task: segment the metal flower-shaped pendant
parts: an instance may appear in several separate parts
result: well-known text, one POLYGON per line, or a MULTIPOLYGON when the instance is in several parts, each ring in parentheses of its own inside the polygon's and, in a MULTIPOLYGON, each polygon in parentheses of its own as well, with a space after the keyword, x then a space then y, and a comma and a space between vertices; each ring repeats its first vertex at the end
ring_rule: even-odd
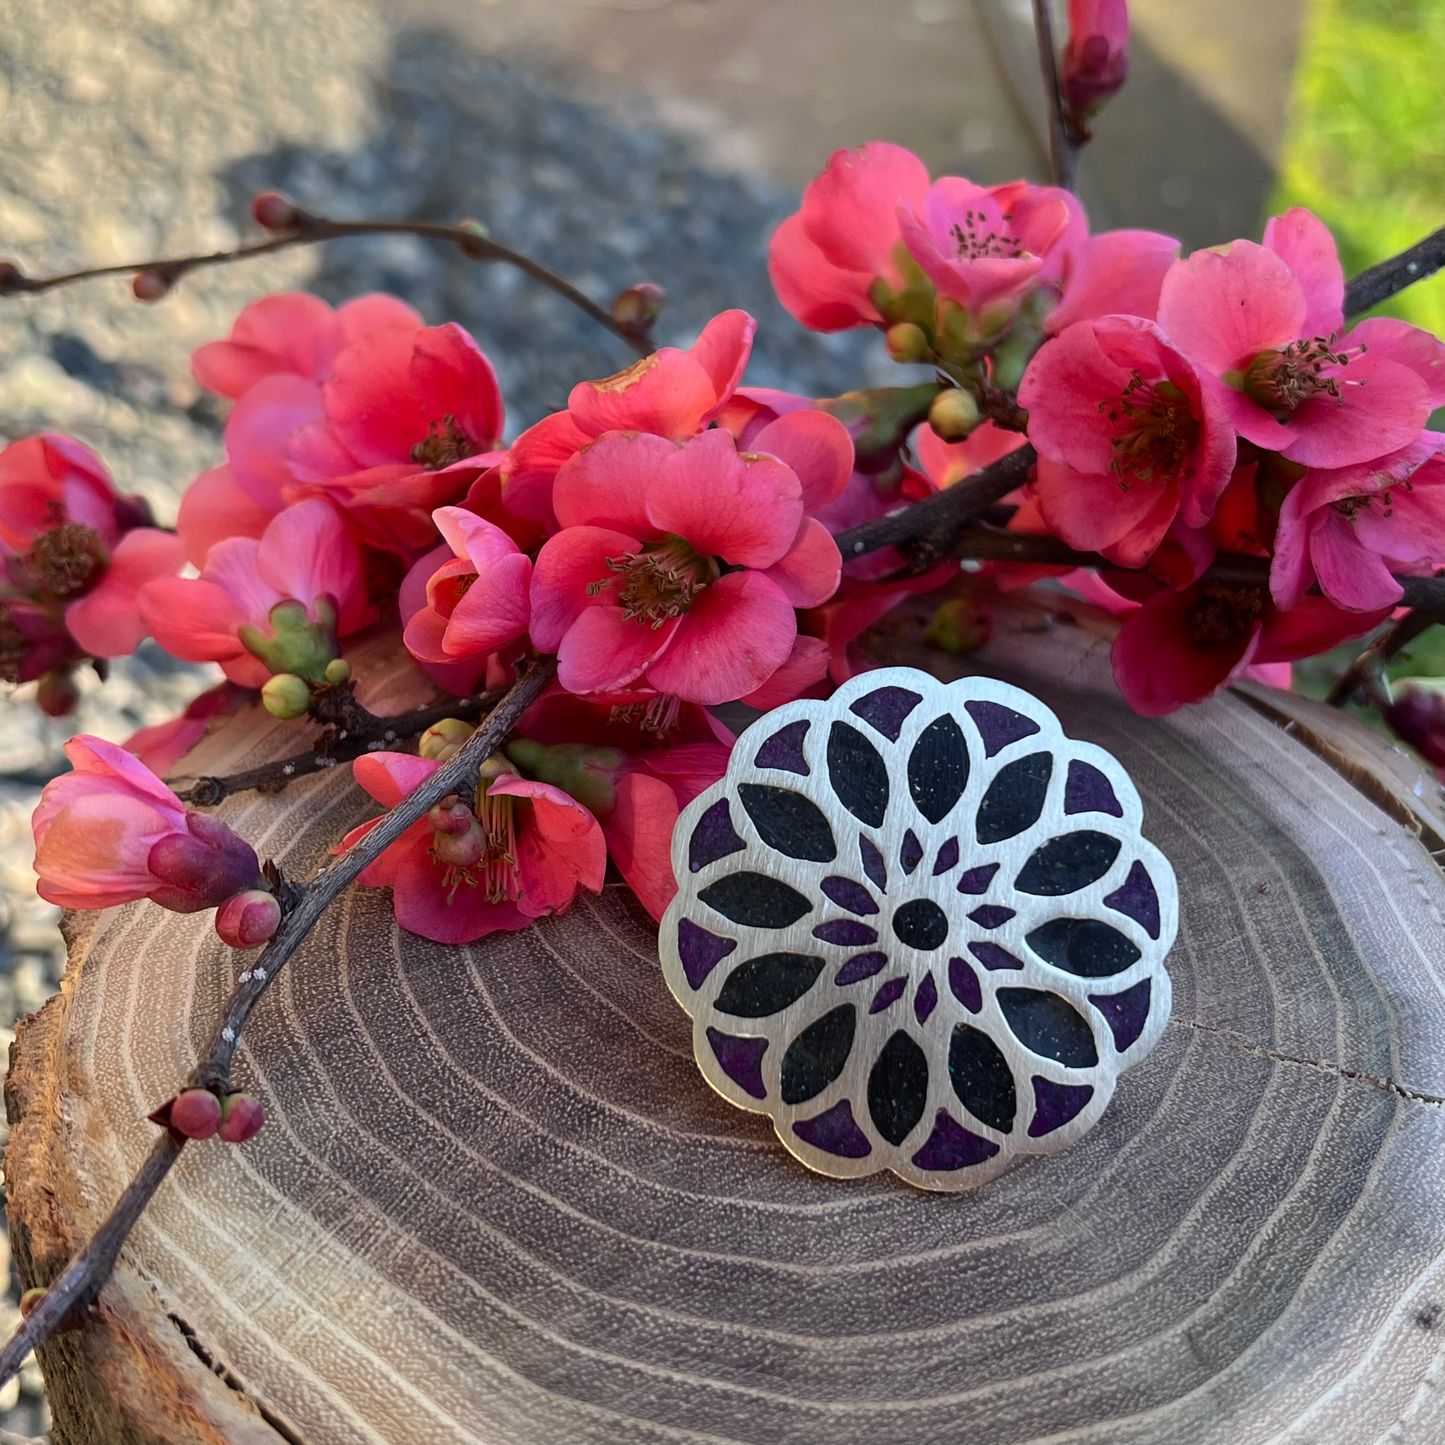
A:
POLYGON ((1171 985, 1163 964, 1177 930, 1177 893, 1171 865, 1141 834, 1141 801, 1123 768, 1101 748, 1067 738, 1053 714, 1025 691, 985 678, 943 684, 912 668, 872 671, 847 683, 828 702, 798 701, 766 715, 738 741, 726 776, 682 812, 671 852, 680 891, 661 922, 660 947, 667 984, 694 1021, 694 1054, 707 1081, 736 1106, 769 1114, 784 1145, 813 1170, 849 1178, 886 1168, 924 1189, 962 1190, 994 1176, 1021 1154, 1057 1152, 1082 1136, 1106 1109, 1118 1075, 1150 1051, 1170 1014, 1171 985))

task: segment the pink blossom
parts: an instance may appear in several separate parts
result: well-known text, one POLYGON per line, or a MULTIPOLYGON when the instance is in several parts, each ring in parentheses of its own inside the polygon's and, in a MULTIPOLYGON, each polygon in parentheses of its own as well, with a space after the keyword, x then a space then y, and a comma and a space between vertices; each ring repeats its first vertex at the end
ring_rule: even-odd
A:
POLYGON ((376 616, 367 599, 359 550, 342 517, 330 503, 318 498, 292 506, 272 520, 260 539, 233 537, 211 547, 199 578, 153 580, 140 590, 140 610, 155 639, 174 655, 189 661, 217 661, 232 681, 251 688, 263 685, 272 673, 322 670, 334 652, 334 639, 358 631, 376 616), (286 649, 290 646, 301 650, 295 658, 286 649))
POLYGON ((1287 494, 1281 506, 1271 573, 1271 590, 1277 606, 1293 607, 1315 582, 1337 607, 1367 612, 1399 603, 1404 591, 1392 573, 1418 571, 1445 561, 1445 434, 1424 432, 1416 442, 1396 453, 1366 465, 1308 472, 1287 494))
POLYGON ((84 652, 101 659, 130 655, 150 629, 142 614, 139 599, 141 591, 155 580, 173 579, 183 561, 183 544, 177 535, 142 526, 126 533, 115 546, 104 574, 92 589, 65 607, 65 625, 84 652))
POLYGON ((1237 441, 1225 415, 1188 360, 1170 345, 1158 326, 1144 320, 1115 316, 1076 324, 1045 345, 1030 364, 1019 390, 1019 401, 1030 410, 1028 435, 1039 454, 1035 492, 1047 524, 1074 548, 1101 551, 1123 566, 1139 566, 1152 554, 1178 515, 1190 527, 1203 526, 1231 477, 1237 441))
POLYGON ((745 311, 731 310, 712 318, 690 350, 664 347, 612 377, 579 383, 570 392, 567 411, 553 414, 518 437, 502 464, 502 503, 516 515, 538 522, 552 521, 552 487, 558 471, 581 448, 610 430, 644 432, 680 441, 698 434, 712 423, 737 389, 750 354, 757 323, 745 311))
POLYGON ((558 474, 552 502, 563 530, 546 543, 538 558, 532 584, 532 642, 539 650, 559 653, 559 681, 570 692, 603 694, 640 683, 688 701, 712 705, 752 693, 790 657, 797 631, 794 608, 818 605, 835 589, 842 566, 837 547, 820 523, 804 515, 808 505, 844 483, 837 452, 816 445, 819 417, 799 412, 771 424, 754 443, 769 452, 740 453, 728 432, 716 428, 679 445, 651 434, 608 433, 569 461, 558 474))
POLYGON ((67 523, 87 528, 109 549, 127 529, 150 522, 149 508, 142 498, 119 496, 104 462, 85 444, 59 433, 44 433, 12 443, 0 451, 0 543, 19 554, 27 551, 39 536, 67 523))
POLYGON ((175 795, 141 762, 122 747, 82 734, 64 745, 74 770, 48 783, 33 816, 39 895, 63 907, 96 909, 149 898, 172 910, 187 912, 212 907, 260 880, 260 868, 253 850, 217 819, 186 810, 175 795))
POLYGON ((1112 657, 1115 680, 1127 703, 1142 716, 1161 716, 1212 695, 1251 668, 1288 662, 1323 652, 1345 640, 1365 635, 1389 614, 1389 607, 1368 613, 1342 611, 1324 597, 1306 596, 1287 612, 1276 608, 1262 589, 1201 580, 1183 588, 1161 592, 1128 616, 1114 643, 1112 657))
POLYGON ((461 508, 449 507, 434 511, 433 519, 446 541, 445 560, 430 572, 426 585, 426 605, 414 613, 406 624, 404 639, 409 652, 422 664, 463 665, 485 663, 486 656, 526 636, 530 613, 529 592, 533 563, 501 528, 461 508))
POLYGON ((1333 239, 1320 221, 1308 212, 1298 208, 1270 221, 1263 246, 1239 240, 1222 249, 1198 252, 1172 266, 1162 286, 1158 317, 1171 342, 1192 361, 1239 436, 1306 466, 1333 469, 1370 461, 1412 443, 1433 408, 1445 402, 1445 345, 1404 322, 1383 318, 1367 320, 1342 337, 1343 276, 1333 239))
POLYGON ((1061 63, 1060 86, 1070 111, 1081 120, 1091 116, 1122 87, 1127 77, 1129 64, 1128 42, 1129 32, 1127 0, 1069 0, 1069 35, 1061 63))
POLYGON ((255 694, 228 681, 198 694, 178 717, 140 729, 125 739, 121 746, 134 755, 159 777, 163 777, 205 734, 214 720, 230 714, 246 702, 254 699, 255 694))
POLYGON ((916 577, 881 582, 846 578, 833 597, 807 614, 805 622, 809 632, 823 642, 827 649, 829 675, 834 683, 842 684, 857 673, 876 665, 851 649, 854 641, 908 596, 941 588, 958 575, 957 563, 946 562, 916 577))
POLYGON ((1018 449, 1028 439, 1022 434, 1005 430, 986 420, 960 442, 945 442, 928 425, 920 426, 913 443, 920 465, 936 489, 945 489, 1018 449))
POLYGON ((425 324, 413 309, 394 297, 376 293, 358 297, 335 309, 310 293, 290 292, 268 295, 242 309, 227 340, 204 344, 192 355, 191 372, 200 385, 221 396, 237 399, 266 376, 289 373, 318 383, 327 378, 336 355, 350 343, 373 331, 399 327, 413 332, 425 324))
MULTIPOLYGON (((359 876, 363 885, 392 888, 395 919, 405 929, 441 943, 469 943, 495 930, 517 931, 542 915, 565 912, 580 887, 599 893, 605 876, 606 844, 596 818, 559 789, 492 766, 471 807, 458 803, 417 822, 359 876), (459 807, 465 827, 454 832, 459 807), (460 839, 455 846, 442 841, 443 837, 460 839)), ((397 806, 442 764, 405 754, 378 752, 359 757, 353 768, 356 781, 388 809, 397 806)), ((375 819, 349 832, 337 851, 352 848, 381 819, 375 819)))
POLYGON ((1055 336, 1075 323, 1117 313, 1154 321, 1164 278, 1178 256, 1179 242, 1171 236, 1145 230, 1126 229, 1094 235, 1070 250, 1064 258, 1060 283, 1063 298, 1044 320, 1044 332, 1055 336))
POLYGON ((260 538, 271 520, 284 506, 278 491, 275 508, 259 505, 237 482, 229 464, 222 464, 203 473, 189 484, 181 500, 177 522, 177 532, 183 545, 185 560, 201 569, 212 545, 232 537, 260 538))

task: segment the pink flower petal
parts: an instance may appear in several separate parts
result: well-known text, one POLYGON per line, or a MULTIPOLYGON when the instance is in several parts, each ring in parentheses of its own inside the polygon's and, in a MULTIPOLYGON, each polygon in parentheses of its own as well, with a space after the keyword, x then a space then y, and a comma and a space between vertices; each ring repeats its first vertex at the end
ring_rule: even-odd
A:
POLYGON ((449 416, 480 452, 492 449, 503 430, 503 402, 493 367, 473 338, 455 322, 432 328, 424 328, 415 335, 410 371, 411 392, 421 414, 429 422, 442 423, 449 416))
POLYGON ((1319 393, 1296 408, 1290 422, 1296 438, 1283 450, 1286 457, 1308 467, 1335 468, 1366 461, 1407 446, 1420 432, 1430 412, 1429 388, 1415 371, 1392 360, 1376 359, 1367 354, 1336 373, 1340 397, 1319 393))
POLYGON ((1055 336, 1075 322, 1117 313, 1155 320, 1163 278, 1178 254, 1179 242, 1173 237, 1145 230, 1122 230, 1100 234, 1086 241, 1065 267, 1063 300, 1044 322, 1046 332, 1055 336))
POLYGON ((1157 320, 1170 341, 1196 364, 1218 376, 1233 370, 1244 371, 1261 351, 1280 348, 1302 337, 1307 308, 1304 289, 1280 256, 1250 241, 1238 240, 1221 251, 1201 250, 1174 264, 1165 277, 1160 296, 1157 320))
POLYGON ((1122 565, 1139 566, 1160 542, 1178 505, 1179 490, 1176 484, 1124 479, 1110 472, 1080 472, 1042 456, 1038 462, 1035 494, 1048 526, 1072 547, 1082 551, 1098 551, 1126 544, 1129 560, 1118 558, 1122 565), (1169 516, 1161 520, 1155 513, 1162 502, 1168 508, 1169 516))
POLYGON ((531 640, 539 652, 557 652, 565 634, 583 612, 593 607, 615 605, 614 590, 611 586, 589 595, 591 584, 616 578, 616 574, 608 565, 608 557, 620 557, 637 551, 641 545, 636 537, 601 527, 568 527, 546 542, 538 556, 531 582, 531 640))
POLYGON ((1306 310, 1300 335, 1311 338, 1338 335, 1343 328, 1344 275, 1333 236, 1323 222, 1306 209, 1297 207, 1267 221, 1262 244, 1282 258, 1300 284, 1306 300, 1306 310))
POLYGON ((1343 343, 1346 348, 1366 345, 1368 357, 1396 362, 1415 371, 1427 385, 1431 410, 1445 405, 1445 343, 1430 333, 1396 318, 1374 317, 1363 321, 1350 332, 1343 343))
POLYGON ((138 597, 140 588, 154 579, 174 576, 184 562, 182 541, 177 535, 150 528, 136 528, 123 535, 112 554, 110 564, 97 586, 66 608, 65 625, 80 647, 94 657, 113 658, 131 654, 148 630, 140 613, 138 597))
POLYGON ((647 682, 660 691, 711 707, 756 691, 789 658, 797 632, 795 612, 779 588, 760 573, 746 571, 727 574, 700 593, 683 619, 671 647, 646 669, 647 682))
POLYGON ((1297 436, 1293 427, 1282 423, 1253 400, 1207 371, 1201 370, 1197 373, 1200 390, 1207 394, 1233 430, 1240 436, 1267 450, 1281 451, 1288 447, 1297 436))
POLYGON ((316 599, 326 594, 335 600, 340 613, 339 635, 347 635, 375 618, 366 597, 359 548, 335 506, 318 498, 299 503, 283 512, 269 524, 256 553, 257 574, 283 598, 293 598, 311 609, 316 599))
POLYGON ((678 451, 676 445, 658 435, 615 432, 602 436, 567 461, 557 473, 552 500, 557 519, 564 528, 583 525, 613 529, 643 538, 657 535, 648 518, 648 491, 655 480, 678 451))
POLYGON ((429 857, 427 841, 419 838, 398 855, 392 875, 393 909, 397 923, 409 932, 447 945, 467 944, 496 931, 520 931, 533 921, 513 903, 487 903, 482 887, 460 884, 454 888, 447 884, 445 871, 429 857))
POLYGON ((502 501, 509 511, 533 521, 546 522, 552 518, 552 489, 558 469, 583 446, 593 439, 591 434, 580 429, 567 411, 548 416, 517 438, 502 465, 502 501))
POLYGON ((1364 611, 1392 607, 1403 598, 1403 587, 1391 574, 1383 558, 1362 545, 1355 529, 1348 520, 1330 506, 1315 514, 1316 525, 1310 531, 1310 556, 1322 593, 1339 607, 1353 611, 1364 611))
POLYGON ((820 411, 796 410, 780 416, 757 432, 745 450, 774 456, 791 468, 799 479, 804 510, 811 512, 833 501, 846 486, 854 465, 854 444, 847 428, 834 417, 820 411))
POLYGON ((678 889, 670 861, 671 838, 680 808, 672 788, 656 778, 631 772, 617 782, 615 808, 602 825, 608 850, 621 875, 646 910, 659 921, 678 889))
POLYGON ((285 445, 285 462, 290 473, 298 482, 327 484, 340 479, 350 480, 354 475, 367 471, 342 444, 328 420, 323 417, 298 428, 290 436, 285 445))
POLYGON ((342 327, 329 304, 309 293, 291 292, 266 296, 242 309, 227 340, 205 344, 197 349, 191 360, 192 375, 201 386, 223 397, 238 398, 268 375, 289 373, 320 382, 343 342, 342 327))
POLYGON ((1315 577, 1310 555, 1310 535, 1316 514, 1308 509, 1308 488, 1303 480, 1287 493, 1280 508, 1270 572, 1270 591, 1276 606, 1283 611, 1293 607, 1314 583, 1315 577))
POLYGON ((231 535, 260 539, 273 514, 255 503, 237 484, 229 465, 224 464, 204 472, 191 483, 181 499, 177 527, 187 561, 202 568, 209 547, 231 535))
POLYGON ((457 604, 447 623, 443 647, 449 659, 457 659, 492 652, 526 635, 530 615, 529 586, 533 570, 532 560, 523 554, 514 553, 482 568, 475 581, 457 604))
POLYGON ((779 226, 770 241, 768 266, 770 278, 781 305, 803 325, 818 332, 833 332, 879 322, 881 318, 869 295, 875 276, 870 272, 844 270, 833 266, 806 233, 802 215, 794 214, 779 226))
POLYGON ((408 796, 441 766, 438 762, 403 753, 380 751, 364 754, 353 762, 353 779, 374 799, 389 810, 408 796))
POLYGON ((829 647, 823 639, 801 635, 796 637, 788 658, 758 689, 740 699, 751 707, 767 711, 797 698, 828 675, 829 647))
POLYGON ((369 293, 345 302, 336 311, 341 328, 343 344, 348 344, 371 332, 392 328, 415 331, 424 327, 425 322, 414 309, 394 296, 383 293, 369 293))
POLYGON ((1298 604, 1287 612, 1269 611, 1265 614, 1263 636, 1253 661, 1262 664, 1294 661, 1330 650, 1341 642, 1365 636, 1390 615, 1391 607, 1367 613, 1341 610, 1324 597, 1311 595, 1302 598, 1298 604))
POLYGON ((747 366, 757 326, 756 320, 745 311, 734 309, 719 314, 709 321, 688 353, 709 377, 714 388, 715 404, 703 418, 703 424, 710 422, 736 389, 747 366))
POLYGON ((519 550, 512 538, 499 527, 469 511, 458 507, 442 507, 432 512, 432 520, 457 558, 466 558, 476 571, 504 558, 517 555, 519 550))
POLYGON ((596 437, 613 430, 643 432, 678 439, 696 434, 719 404, 713 378, 695 357, 674 348, 663 348, 616 375, 601 380, 580 382, 569 394, 568 409, 578 427, 596 437))
POLYGON ((634 682, 668 647, 679 628, 679 619, 669 619, 656 629, 642 619, 627 620, 621 607, 599 598, 600 605, 590 606, 576 617, 556 649, 559 661, 558 680, 566 690, 576 693, 601 693, 618 690, 634 682))
POLYGON ((339 442, 364 468, 411 460, 411 448, 427 438, 427 421, 416 401, 410 381, 414 343, 421 334, 388 328, 365 334, 343 349, 334 360, 332 376, 324 383, 325 411, 339 442))
POLYGON ((795 608, 809 608, 823 605, 836 591, 841 577, 842 561, 837 545, 824 526, 814 518, 804 517, 792 546, 781 559, 762 574, 775 583, 795 608))
POLYGON ((831 155, 826 170, 806 186, 799 214, 805 232, 831 265, 842 270, 897 279, 891 255, 899 237, 897 209, 904 200, 921 209, 927 199, 929 187, 928 169, 919 158, 901 146, 874 141, 854 150, 838 150, 831 155))
POLYGON ((653 532, 683 536, 702 556, 719 556, 738 566, 767 567, 780 560, 794 541, 802 516, 801 486, 793 470, 768 456, 740 456, 730 435, 719 428, 695 438, 666 458, 647 491, 646 505, 653 532))
POLYGON ((226 449, 236 484, 261 509, 274 514, 285 507, 288 489, 295 480, 287 452, 294 432, 323 418, 322 389, 317 383, 292 374, 278 373, 261 378, 238 400, 225 426, 226 449))

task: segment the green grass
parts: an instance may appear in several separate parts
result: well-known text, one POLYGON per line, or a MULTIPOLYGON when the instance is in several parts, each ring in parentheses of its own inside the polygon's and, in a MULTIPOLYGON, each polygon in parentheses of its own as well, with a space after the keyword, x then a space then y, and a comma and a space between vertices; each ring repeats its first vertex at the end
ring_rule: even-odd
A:
MULTIPOLYGON (((1347 275, 1403 249, 1445 223, 1445 0, 1309 0, 1274 211, 1293 205, 1306 205, 1329 225, 1338 239, 1347 275)), ((1445 337, 1445 274, 1436 274, 1378 308, 1445 337)))

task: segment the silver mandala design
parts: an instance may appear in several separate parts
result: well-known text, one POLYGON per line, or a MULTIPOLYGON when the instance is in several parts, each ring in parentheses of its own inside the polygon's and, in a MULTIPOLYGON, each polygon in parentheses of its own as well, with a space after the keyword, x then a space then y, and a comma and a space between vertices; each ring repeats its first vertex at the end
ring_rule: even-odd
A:
POLYGON ((1141 800, 1123 768, 1101 748, 1067 738, 1054 714, 1022 689, 976 677, 946 685, 912 668, 869 671, 823 702, 799 701, 767 714, 738 741, 726 776, 683 811, 671 853, 680 891, 661 922, 660 948, 667 984, 694 1021, 694 1055, 706 1079, 734 1105, 770 1115, 783 1145, 821 1173, 851 1178, 887 1169, 928 1190, 964 1190, 996 1175, 1019 1155, 1057 1152, 1082 1137, 1106 1109, 1119 1074, 1149 1053, 1169 1017, 1172 987, 1163 963, 1177 932, 1177 893, 1171 865, 1141 834, 1141 800))

